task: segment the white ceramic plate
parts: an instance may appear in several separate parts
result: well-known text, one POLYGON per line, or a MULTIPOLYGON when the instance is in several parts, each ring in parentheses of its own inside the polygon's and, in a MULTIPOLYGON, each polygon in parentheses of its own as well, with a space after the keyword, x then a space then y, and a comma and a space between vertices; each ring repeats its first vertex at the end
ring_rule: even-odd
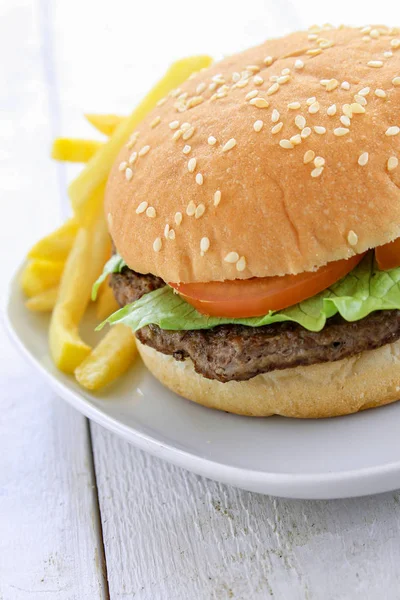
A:
MULTIPOLYGON (((145 451, 202 475, 252 491, 294 498, 330 498, 347 497, 387 491, 400 487, 400 403, 347 417, 315 421, 289 419, 278 417, 255 419, 227 414, 202 407, 181 398, 164 388, 138 362, 127 375, 106 391, 95 395, 81 389, 73 378, 60 373, 53 365, 49 356, 47 341, 48 317, 32 314, 25 309, 16 276, 11 285, 6 310, 6 319, 9 331, 16 343, 61 397, 87 416, 145 451)), ((94 322, 88 319, 84 326, 85 339, 93 337, 94 322)))

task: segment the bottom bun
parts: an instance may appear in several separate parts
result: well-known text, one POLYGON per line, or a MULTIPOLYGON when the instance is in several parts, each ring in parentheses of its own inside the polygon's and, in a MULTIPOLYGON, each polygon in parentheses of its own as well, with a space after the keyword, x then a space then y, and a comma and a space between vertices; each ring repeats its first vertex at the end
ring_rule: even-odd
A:
POLYGON ((208 407, 242 415, 262 417, 275 415, 298 418, 320 418, 344 415, 394 402, 400 398, 400 341, 338 361, 274 371, 269 373, 259 375, 247 381, 238 382, 232 381, 225 383, 208 379, 195 372, 192 360, 177 361, 171 356, 165 355, 137 341, 138 348, 145 365, 160 382, 176 393, 188 399, 208 407))

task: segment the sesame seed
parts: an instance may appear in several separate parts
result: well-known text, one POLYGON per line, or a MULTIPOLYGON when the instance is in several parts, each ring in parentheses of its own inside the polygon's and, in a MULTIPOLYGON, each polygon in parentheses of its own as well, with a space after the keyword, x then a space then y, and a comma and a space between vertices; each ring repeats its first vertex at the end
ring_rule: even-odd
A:
POLYGON ((182 139, 186 141, 187 140, 191 138, 194 132, 194 127, 191 127, 185 131, 184 132, 182 136, 182 139))
POLYGON ((181 128, 182 132, 188 131, 187 130, 191 127, 190 123, 186 122, 184 122, 183 124, 182 122, 181 128))
POLYGON ((204 203, 203 205, 202 203, 198 205, 195 212, 195 218, 198 219, 203 215, 206 209, 204 203))
POLYGON ((365 113, 365 108, 359 103, 352 103, 350 106, 352 114, 361 114, 365 113))
POLYGON ((324 167, 323 166, 315 168, 311 172, 311 177, 315 178, 319 177, 322 173, 324 169, 324 167))
POLYGON ((168 232, 168 237, 170 240, 174 240, 176 236, 175 234, 175 230, 174 229, 170 229, 169 234, 168 232))
POLYGON ((300 134, 296 134, 292 136, 289 141, 294 145, 298 145, 301 144, 302 140, 301 136, 300 134))
POLYGON ((369 87, 365 87, 363 88, 357 93, 361 96, 366 96, 370 93, 370 89, 369 87))
POLYGON ((237 252, 231 251, 233 252, 229 252, 225 257, 224 260, 229 263, 235 263, 239 260, 239 256, 237 252))
POLYGON ((354 100, 363 107, 367 105, 367 101, 365 97, 361 95, 357 94, 354 96, 354 100))
POLYGON ((400 128, 397 126, 392 126, 388 128, 385 133, 386 136, 395 136, 399 134, 400 130, 400 128))
POLYGON ((313 48, 315 49, 311 49, 307 50, 306 54, 313 56, 314 56, 318 55, 322 53, 322 49, 320 48, 313 48))
POLYGON ((372 60, 367 63, 367 66, 374 68, 379 68, 383 66, 383 62, 378 60, 372 60))
POLYGON ((297 115, 295 119, 295 124, 301 131, 306 125, 306 121, 305 117, 301 115, 297 115))
POLYGON ((372 27, 370 26, 365 26, 360 29, 362 30, 360 30, 362 34, 369 33, 371 31, 372 27))
POLYGON ((316 168, 321 167, 325 165, 325 159, 323 157, 317 156, 314 160, 314 164, 316 168))
POLYGON ((204 180, 203 177, 204 176, 200 173, 197 173, 195 179, 195 180, 198 185, 202 185, 204 180))
POLYGON ((123 170, 124 172, 128 165, 129 164, 125 161, 124 161, 120 163, 118 169, 122 172, 123 170))
POLYGON ((256 65, 248 65, 246 68, 246 70, 251 72, 252 73, 256 73, 260 71, 260 67, 256 65))
POLYGON ((207 86, 206 85, 204 82, 200 82, 196 88, 196 92, 197 94, 201 94, 204 90, 205 91, 207 86))
POLYGON ((268 101, 263 98, 259 97, 255 97, 250 100, 249 104, 256 106, 258 108, 268 108, 269 104, 268 101))
POLYGON ((191 173, 193 173, 196 167, 196 162, 197 164, 196 158, 191 158, 188 162, 187 164, 188 170, 191 173))
POLYGON ((346 91, 350 90, 350 83, 346 81, 345 81, 341 83, 341 89, 346 90, 346 91))
POLYGON ((140 158, 141 157, 144 156, 149 152, 150 148, 150 146, 148 145, 146 145, 142 147, 138 154, 140 158))
POLYGON ((321 79, 320 81, 320 85, 325 86, 329 83, 330 80, 328 79, 321 79))
POLYGON ((214 91, 217 87, 219 85, 215 82, 213 82, 208 85, 210 86, 208 86, 210 91, 214 91))
POLYGON ((174 216, 174 220, 176 225, 178 226, 182 223, 182 219, 183 217, 181 212, 176 212, 174 216))
POLYGON ((125 174, 126 180, 129 181, 132 179, 133 175, 133 170, 128 167, 127 169, 126 167, 125 174))
POLYGON ((319 102, 315 101, 314 103, 310 105, 308 110, 310 114, 314 114, 318 112, 320 108, 319 102))
POLYGON ((278 122, 280 117, 280 114, 278 110, 274 108, 271 115, 271 121, 274 123, 278 122))
POLYGON ((318 39, 318 35, 313 33, 314 34, 309 34, 308 36, 308 40, 313 41, 314 41, 318 39))
POLYGON ((281 139, 283 140, 280 140, 279 144, 282 148, 287 149, 292 149, 293 147, 293 145, 291 141, 286 139, 281 139))
POLYGON ((214 96, 219 99, 222 98, 226 97, 227 95, 226 91, 223 91, 219 92, 214 96))
POLYGON ((155 252, 159 252, 162 248, 162 241, 160 237, 159 237, 155 239, 153 243, 153 249, 155 252))
POLYGON ((245 100, 250 100, 258 95, 258 91, 257 90, 253 90, 249 92, 248 92, 245 97, 245 100))
POLYGON ((210 245, 210 241, 208 237, 203 237, 200 242, 200 249, 202 254, 206 253, 209 249, 210 245))
POLYGON ((353 115, 352 114, 352 109, 350 104, 345 104, 342 106, 342 110, 345 116, 346 116, 350 119, 351 119, 353 115))
POLYGON ((221 198, 221 192, 222 191, 218 190, 214 193, 214 206, 218 206, 220 202, 221 198))
POLYGON ((169 231, 170 231, 170 227, 168 223, 165 225, 164 232, 164 236, 167 240, 168 239, 169 231))
POLYGON ((303 160, 304 164, 307 164, 314 160, 315 155, 315 152, 312 150, 307 150, 304 155, 303 160))
POLYGON ((273 61, 273 57, 271 56, 266 56, 263 61, 266 66, 270 66, 271 65, 273 61))
POLYGON ((244 88, 248 83, 249 82, 248 79, 243 79, 234 85, 239 88, 244 88))
POLYGON ((335 43, 331 40, 325 40, 321 41, 317 40, 317 43, 319 43, 320 48, 325 49, 332 47, 334 44, 335 43))
POLYGON ((364 166, 368 163, 369 157, 369 156, 368 152, 365 152, 361 154, 358 159, 358 163, 360 166, 364 166))
POLYGON ((380 98, 386 98, 387 96, 385 91, 379 88, 374 91, 375 95, 380 98))
POLYGON ((278 91, 280 86, 279 87, 279 83, 275 82, 269 87, 266 93, 268 94, 266 95, 272 95, 278 91))
POLYGON ((153 128, 154 128, 161 122, 161 118, 162 117, 158 116, 150 123, 150 127, 153 128))
POLYGON ((277 75, 273 75, 269 77, 269 81, 273 82, 277 82, 277 81, 279 77, 277 75))
POLYGON ((186 209, 186 213, 188 216, 192 216, 194 215, 196 210, 196 206, 193 201, 190 201, 186 209))
POLYGON ((222 84, 225 83, 225 80, 222 74, 216 74, 210 79, 214 82, 222 84))
POLYGON ((400 48, 400 39, 393 39, 392 41, 391 39, 390 45, 391 43, 391 47, 396 48, 394 49, 400 48))
POLYGON ((189 145, 185 145, 182 150, 182 151, 185 155, 190 153, 191 149, 191 146, 189 145))
POLYGON ((113 223, 113 218, 111 213, 108 213, 107 216, 107 221, 110 228, 112 227, 113 223))
POLYGON ((172 137, 175 141, 179 139, 183 134, 183 133, 182 129, 178 129, 177 132, 176 130, 172 137))
POLYGON ((264 124, 262 120, 258 120, 254 122, 253 127, 254 131, 259 132, 260 132, 264 124))
POLYGON ((332 104, 332 105, 328 107, 327 111, 327 115, 329 116, 333 116, 335 115, 337 110, 336 105, 337 104, 332 104))
POLYGON ((291 71, 289 68, 284 68, 281 72, 282 77, 283 76, 288 75, 292 72, 291 71))
MULTIPOLYGON (((189 99, 186 106, 188 107, 186 108, 192 108, 200 104, 204 101, 204 98, 201 96, 193 96, 193 97, 189 99)), ((219 93, 217 97, 221 97, 219 93)))
POLYGON ((257 75, 253 77, 253 83, 256 85, 262 85, 264 83, 264 79, 261 76, 257 75))
POLYGON ((322 126, 314 126, 314 130, 316 134, 322 135, 326 133, 326 128, 322 126))
POLYGON ((179 95, 177 99, 180 100, 185 100, 187 98, 188 94, 188 92, 184 92, 180 94, 179 95))
POLYGON ((393 156, 389 158, 387 162, 387 167, 388 171, 391 171, 397 168, 399 163, 398 158, 393 156))
POLYGON ((288 104, 288 109, 292 110, 296 110, 300 108, 301 106, 300 102, 295 101, 288 104))
POLYGON ((335 136, 339 136, 337 137, 343 136, 349 133, 350 130, 348 128, 340 127, 339 128, 335 128, 333 132, 335 136))
POLYGON ((306 100, 306 104, 309 106, 313 104, 315 101, 316 103, 316 97, 311 97, 306 100))
POLYGON ((211 146, 215 145, 217 141, 215 137, 213 136, 209 136, 207 142, 209 143, 207 144, 211 146))
POLYGON ((278 77, 277 82, 280 85, 282 85, 286 83, 290 80, 290 76, 288 75, 284 75, 280 77, 278 77))
POLYGON ((391 51, 385 51, 383 54, 383 55, 385 58, 389 58, 393 56, 393 52, 391 51))
POLYGON ((283 122, 279 122, 279 123, 272 127, 271 132, 273 135, 277 133, 281 130, 283 126, 283 122))
POLYGON ((165 97, 161 99, 157 102, 156 106, 162 106, 167 100, 167 98, 165 97))
POLYGON ((300 70, 304 68, 304 63, 301 59, 297 59, 294 64, 294 68, 300 70))
POLYGON ((138 155, 138 153, 137 152, 134 152, 130 155, 129 160, 129 164, 134 164, 137 159, 138 155))
POLYGON ((395 86, 400 86, 400 77, 396 77, 392 80, 392 84, 395 86))
POLYGON ((235 73, 232 73, 232 77, 231 77, 233 82, 236 83, 241 79, 241 77, 240 73, 237 72, 233 72, 235 73))
POLYGON ((369 33, 370 37, 374 39, 375 39, 379 38, 380 34, 378 30, 376 29, 372 29, 369 33))
POLYGON ((136 209, 136 213, 139 214, 141 214, 146 211, 146 210, 148 206, 148 202, 146 201, 142 201, 138 206, 136 209))
POLYGON ((330 79, 326 85, 326 91, 332 91, 338 87, 339 83, 336 79, 330 79))
POLYGON ((305 139, 311 135, 312 131, 310 127, 305 127, 301 132, 300 136, 301 134, 302 139, 305 139))
POLYGON ((355 246, 358 242, 358 237, 356 233, 353 230, 349 230, 347 238, 348 242, 351 246, 355 246))
POLYGON ((175 120, 169 123, 169 128, 172 130, 178 129, 179 127, 179 121, 177 120, 175 120))
POLYGON ((156 211, 153 206, 149 206, 146 211, 146 216, 148 216, 150 218, 155 218, 156 216, 156 211))
POLYGON ((241 272, 241 271, 245 270, 246 266, 246 260, 244 256, 241 256, 237 262, 236 263, 236 267, 237 271, 241 272))
POLYGON ((345 115, 342 115, 340 118, 341 123, 346 127, 349 127, 351 125, 351 121, 349 117, 345 115))
POLYGON ((230 150, 234 147, 235 147, 237 143, 235 139, 233 137, 226 142, 222 148, 222 152, 226 152, 230 150))

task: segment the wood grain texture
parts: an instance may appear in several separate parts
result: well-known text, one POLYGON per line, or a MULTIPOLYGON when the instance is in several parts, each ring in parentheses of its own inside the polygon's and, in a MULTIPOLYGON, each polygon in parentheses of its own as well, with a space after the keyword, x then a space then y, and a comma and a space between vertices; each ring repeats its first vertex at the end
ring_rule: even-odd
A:
MULTIPOLYGON (((0 600, 24 600, 45 597, 57 600, 107 599, 107 590, 103 569, 103 550, 87 420, 60 401, 12 346, 0 323, 0 600)), ((62 183, 62 171, 47 159, 50 143, 58 118, 50 51, 51 45, 48 4, 6 0, 0 4, 0 52, 3 58, 0 64, 1 98, 0 125, 1 136, 0 159, 1 214, 0 225, 0 295, 5 294, 8 279, 32 242, 58 224, 62 210, 59 191, 62 183)))
POLYGON ((261 600, 270 597, 293 600, 379 600, 395 600, 399 598, 400 574, 397 563, 400 555, 400 498, 398 492, 360 499, 337 501, 295 501, 268 497, 243 491, 205 479, 146 455, 95 424, 91 423, 111 599, 133 598, 141 600, 192 600, 220 599, 261 600))

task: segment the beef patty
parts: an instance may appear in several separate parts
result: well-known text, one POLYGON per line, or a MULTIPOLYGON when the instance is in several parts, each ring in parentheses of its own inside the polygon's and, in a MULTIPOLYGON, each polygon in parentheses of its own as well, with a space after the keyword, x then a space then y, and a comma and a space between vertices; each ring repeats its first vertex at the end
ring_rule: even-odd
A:
MULTIPOLYGON (((155 325, 149 325, 137 331, 136 336, 140 341, 167 355, 173 355, 176 360, 191 359, 197 372, 208 378, 223 382, 247 380, 259 374, 275 370, 326 362, 335 361, 394 342, 400 338, 400 310, 392 310, 373 313, 361 320, 352 323, 345 321, 339 314, 328 320, 323 330, 319 332, 311 332, 296 324, 287 322, 258 327, 251 327, 239 325, 223 325, 207 330, 174 331, 164 330, 155 325)), ((145 294, 166 285, 163 280, 150 274, 143 276, 125 267, 121 273, 112 275, 110 284, 119 304, 123 306, 138 299, 145 294)))

